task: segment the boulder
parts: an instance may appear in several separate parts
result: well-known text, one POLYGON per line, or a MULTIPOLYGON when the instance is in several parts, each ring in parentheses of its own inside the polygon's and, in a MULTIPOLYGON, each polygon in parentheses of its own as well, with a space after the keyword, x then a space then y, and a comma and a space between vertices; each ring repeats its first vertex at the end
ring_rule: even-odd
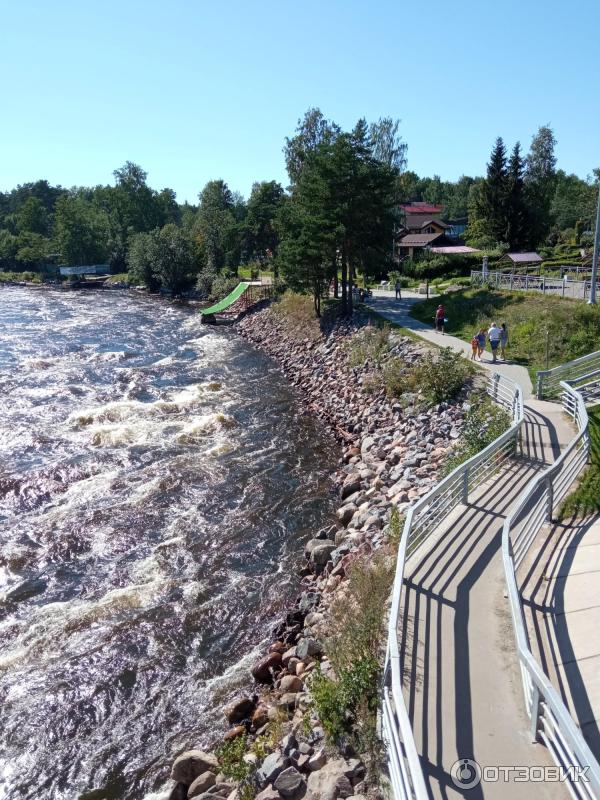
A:
POLYGON ((273 672, 279 670, 282 664, 282 654, 277 651, 272 651, 265 657, 253 665, 252 670, 251 670, 253 678, 259 683, 268 684, 273 682, 273 672))
POLYGON ((301 661, 319 654, 322 652, 322 646, 318 641, 312 638, 303 638, 297 643, 295 650, 295 654, 301 661))
POLYGON ((337 759, 327 763, 323 768, 317 771, 311 772, 308 778, 308 789, 307 800, 336 800, 339 798, 347 798, 351 796, 353 792, 352 786, 345 772, 347 765, 343 759, 337 759))
POLYGON ((188 789, 188 793, 187 795, 188 799, 198 797, 207 791, 210 787, 214 786, 216 782, 216 778, 214 772, 206 771, 196 778, 188 789))
POLYGON ((190 786, 197 777, 207 771, 218 772, 219 767, 217 759, 215 755, 199 750, 186 751, 176 758, 171 771, 171 778, 176 781, 190 786))
POLYGON ((317 771, 322 769, 325 765, 327 760, 325 750, 322 748, 315 752, 311 757, 308 762, 308 767, 309 771, 317 771))
POLYGON ((341 507, 337 510, 336 515, 341 524, 346 525, 349 523, 357 509, 357 508, 352 502, 341 507))
POLYGON ((279 686, 280 690, 284 693, 289 692, 295 693, 299 692, 302 688, 302 681, 295 675, 287 675, 282 678, 279 686))
POLYGON ((186 800, 188 787, 186 784, 181 783, 177 783, 170 792, 168 800, 186 800))
POLYGON ((258 770, 257 775, 259 781, 262 787, 266 787, 266 785, 272 783, 289 764, 289 759, 277 751, 267 756, 258 770))
POLYGON ((306 785, 302 776, 295 767, 289 767, 282 771, 274 783, 273 786, 285 800, 295 800, 304 796, 306 789, 306 785))
POLYGON ((274 789, 270 785, 258 794, 256 796, 255 800, 280 800, 280 796, 279 792, 274 789))
POLYGON ((268 721, 268 709, 266 705, 260 703, 256 708, 253 713, 251 719, 253 726, 257 729, 265 725, 268 721))
POLYGON ((246 729, 244 725, 239 725, 232 728, 225 733, 223 737, 224 741, 229 741, 238 737, 246 733, 246 729))
POLYGON ((317 571, 321 571, 326 565, 331 555, 336 549, 336 545, 333 543, 325 543, 313 549, 310 558, 311 562, 317 571))
POLYGON ((277 703, 278 708, 281 708, 289 710, 293 710, 295 708, 297 696, 297 693, 287 692, 280 697, 277 703))
POLYGON ((236 699, 224 709, 224 714, 228 722, 233 725, 241 722, 246 719, 250 718, 255 706, 255 701, 246 696, 241 696, 236 699))
POLYGON ((341 490, 341 496, 342 500, 357 492, 361 489, 361 477, 354 474, 349 476, 349 477, 344 483, 341 490))

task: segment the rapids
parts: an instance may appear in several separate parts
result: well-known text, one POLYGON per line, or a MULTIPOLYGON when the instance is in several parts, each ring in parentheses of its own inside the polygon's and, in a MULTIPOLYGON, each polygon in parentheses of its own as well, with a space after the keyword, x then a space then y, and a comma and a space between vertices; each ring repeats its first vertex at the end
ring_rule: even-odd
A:
POLYGON ((70 292, 12 287, 0 291, 0 800, 137 800, 161 797, 173 756, 188 746, 208 746, 223 727, 221 705, 248 681, 248 670, 273 621, 294 595, 301 544, 332 517, 333 501, 328 476, 335 467, 336 449, 319 423, 298 413, 294 394, 271 361, 227 329, 204 328, 191 310, 128 292, 70 292))

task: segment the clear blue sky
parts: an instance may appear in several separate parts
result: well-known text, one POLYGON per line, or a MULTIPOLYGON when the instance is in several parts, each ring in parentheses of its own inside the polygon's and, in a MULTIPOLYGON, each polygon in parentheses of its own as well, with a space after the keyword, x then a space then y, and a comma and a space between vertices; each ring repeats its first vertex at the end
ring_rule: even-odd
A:
POLYGON ((600 6, 599 0, 501 0, 432 0, 422 3, 415 0, 264 0, 260 1, 150 0, 0 0, 0 67, 1 71, 0 190, 41 177, 66 186, 112 182, 112 171, 129 159, 142 165, 153 188, 172 187, 180 200, 194 201, 205 181, 220 177, 247 196, 253 180, 277 179, 286 184, 282 145, 308 106, 319 106, 326 115, 348 129, 361 115, 372 121, 385 115, 401 118, 410 170, 453 180, 461 174, 482 174, 495 136, 502 135, 510 147, 519 138, 526 150, 538 126, 550 122, 558 141, 559 167, 584 176, 600 163, 600 106, 598 102, 600 6))

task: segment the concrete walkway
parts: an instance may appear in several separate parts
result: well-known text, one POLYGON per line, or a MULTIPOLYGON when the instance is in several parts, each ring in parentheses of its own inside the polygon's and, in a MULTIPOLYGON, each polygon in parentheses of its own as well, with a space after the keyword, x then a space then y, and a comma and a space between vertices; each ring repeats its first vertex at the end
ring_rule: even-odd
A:
POLYGON ((596 758, 600 761, 600 593, 597 588, 600 577, 600 519, 581 521, 573 526, 558 524, 546 527, 539 535, 528 562, 522 567, 524 584, 523 596, 532 643, 537 646, 536 656, 577 723, 596 758))
MULTIPOLYGON (((457 352, 461 352, 471 359, 471 347, 469 343, 451 335, 438 333, 433 326, 433 319, 431 325, 427 325, 411 316, 410 311, 415 304, 424 300, 424 296, 403 289, 401 300, 396 300, 394 294, 380 290, 374 290, 373 297, 366 301, 369 306, 379 314, 394 323, 411 330, 422 338, 439 346, 450 347, 457 352)), ((496 372, 512 379, 522 387, 525 400, 532 396, 533 389, 530 377, 526 368, 509 362, 501 362, 493 363, 490 352, 486 351, 483 362, 474 362, 487 370, 496 372)))
POLYGON ((430 794, 432 798, 513 799, 565 798, 569 795, 563 784, 514 782, 515 773, 499 773, 500 780, 483 782, 469 789, 454 783, 452 766, 460 759, 474 759, 483 768, 506 767, 549 766, 553 763, 544 745, 531 743, 508 604, 504 596, 505 582, 501 556, 501 531, 506 513, 532 477, 554 459, 574 435, 559 406, 532 400, 527 404, 523 455, 490 482, 476 490, 469 505, 459 507, 406 564, 403 627, 399 632, 406 701, 430 794))
MULTIPOLYGON (((473 758, 482 768, 548 766, 554 765, 545 746, 532 742, 524 704, 522 684, 509 609, 505 594, 505 579, 501 555, 501 534, 505 517, 530 480, 558 457, 576 433, 559 405, 532 399, 532 384, 526 368, 503 362, 492 364, 489 352, 481 367, 508 376, 521 385, 526 402, 521 455, 491 481, 477 489, 468 506, 459 506, 407 562, 399 638, 406 701, 431 798, 500 799, 568 798, 565 784, 549 782, 515 782, 516 772, 498 771, 498 781, 485 780, 467 789, 454 779, 456 761, 473 758)), ((451 335, 443 335, 410 316, 410 308, 424 296, 403 290, 401 300, 386 292, 376 291, 367 304, 382 316, 437 345, 446 346, 471 358, 471 345, 451 335)), ((600 560, 600 530, 596 542, 600 560)), ((600 660, 600 648, 592 647, 600 660)), ((599 671, 594 679, 600 684, 599 671)))

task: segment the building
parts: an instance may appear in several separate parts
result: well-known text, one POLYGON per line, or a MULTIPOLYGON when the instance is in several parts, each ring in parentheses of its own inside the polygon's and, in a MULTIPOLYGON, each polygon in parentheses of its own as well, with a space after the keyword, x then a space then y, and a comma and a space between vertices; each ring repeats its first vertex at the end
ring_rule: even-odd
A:
POLYGON ((539 270, 543 259, 537 252, 525 252, 523 253, 505 253, 498 261, 498 266, 500 270, 509 268, 512 272, 517 270, 527 272, 530 270, 539 270))

